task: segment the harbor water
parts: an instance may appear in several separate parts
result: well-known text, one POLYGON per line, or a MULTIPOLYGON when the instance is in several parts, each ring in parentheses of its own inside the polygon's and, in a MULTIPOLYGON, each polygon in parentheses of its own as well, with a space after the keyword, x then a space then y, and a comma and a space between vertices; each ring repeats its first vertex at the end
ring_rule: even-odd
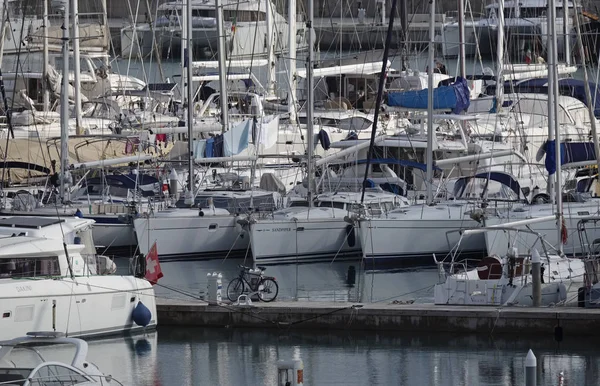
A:
POLYGON ((434 332, 424 335, 330 332, 267 331, 242 329, 172 328, 162 326, 154 333, 130 337, 91 341, 89 359, 124 384, 135 386, 169 386, 173 385, 206 386, 242 386, 277 385, 277 359, 302 359, 304 366, 304 385, 384 386, 393 385, 437 386, 454 385, 524 385, 524 359, 530 347, 537 356, 537 377, 539 385, 559 385, 559 373, 564 373, 564 385, 600 385, 600 354, 595 341, 564 338, 564 342, 557 342, 550 336, 525 337, 516 333, 510 337, 441 335, 434 332))

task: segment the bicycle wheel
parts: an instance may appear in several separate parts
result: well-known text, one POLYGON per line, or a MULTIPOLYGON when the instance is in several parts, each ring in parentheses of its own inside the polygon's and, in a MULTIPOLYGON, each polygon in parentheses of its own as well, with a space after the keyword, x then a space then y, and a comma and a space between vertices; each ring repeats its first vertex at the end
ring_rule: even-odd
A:
POLYGON ((262 285, 262 288, 258 292, 259 299, 265 302, 269 302, 274 301, 278 294, 278 285, 276 281, 267 277, 260 282, 259 289, 262 285))
POLYGON ((234 278, 229 284, 227 288, 227 297, 230 301, 234 302, 238 300, 239 296, 243 294, 244 290, 244 285, 243 281, 239 278, 234 278))

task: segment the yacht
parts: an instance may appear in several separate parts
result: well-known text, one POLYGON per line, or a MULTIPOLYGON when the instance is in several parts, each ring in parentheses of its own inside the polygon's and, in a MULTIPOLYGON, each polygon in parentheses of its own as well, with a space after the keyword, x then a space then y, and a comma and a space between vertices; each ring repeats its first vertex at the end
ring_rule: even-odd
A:
MULTIPOLYGON (((529 253, 519 254, 518 248, 512 247, 503 255, 490 255, 477 262, 475 266, 466 259, 458 262, 453 254, 451 261, 436 261, 440 275, 440 282, 434 286, 434 304, 447 305, 533 306, 533 283, 531 271, 532 263, 539 261, 541 265, 541 304, 546 306, 572 303, 576 301, 579 288, 583 286, 585 269, 583 260, 568 258, 556 253, 545 253, 541 257, 538 250, 546 251, 542 237, 534 231, 511 229, 510 223, 503 227, 503 232, 513 234, 515 238, 524 240, 529 253), (524 239, 520 234, 529 234, 524 239)), ((465 232, 486 233, 493 228, 482 228, 465 232)))
MULTIPOLYGON (((548 20, 547 16, 548 4, 546 0, 527 0, 513 1, 504 1, 504 17, 505 39, 510 47, 517 48, 521 54, 520 58, 524 61, 527 50, 523 50, 523 45, 530 50, 532 54, 541 55, 546 49, 548 41, 548 20)), ((477 54, 486 55, 495 54, 497 36, 499 4, 493 3, 485 6, 485 13, 482 18, 475 20, 469 19, 465 21, 465 55, 472 56, 477 54)), ((444 25, 442 48, 443 55, 447 57, 457 57, 459 53, 460 42, 458 20, 444 25)), ((556 1, 556 18, 555 23, 558 36, 558 54, 564 53, 564 39, 561 39, 564 27, 563 1, 556 1)), ((573 2, 567 2, 569 9, 569 25, 573 26, 574 6, 573 2)))
POLYGON ((116 267, 107 257, 97 256, 91 232, 94 221, 77 218, 64 218, 5 216, 0 219, 0 301, 3 305, 3 317, 0 321, 0 339, 11 339, 39 329, 61 331, 70 336, 80 336, 89 337, 140 331, 156 327, 157 315, 153 288, 148 281, 136 277, 115 275, 116 267), (134 322, 134 311, 138 306, 148 310, 151 317, 140 326, 134 322))
MULTIPOLYGON (((275 4, 256 0, 247 1, 225 0, 222 3, 226 53, 227 59, 254 59, 268 56, 268 23, 272 23, 276 36, 274 44, 275 54, 280 55, 289 51, 287 47, 289 30, 287 20, 276 11, 275 4), (266 15, 270 11, 271 21, 266 15)), ((139 24, 124 27, 121 31, 121 56, 126 57, 144 57, 153 52, 155 41, 161 51, 170 53, 181 47, 185 1, 170 1, 160 5, 157 10, 158 17, 153 24, 139 24)), ((193 51, 196 59, 213 59, 217 56, 218 40, 216 12, 214 1, 204 0, 193 0, 192 5, 193 51)), ((302 51, 307 49, 307 37, 304 24, 299 22, 295 32, 297 49, 302 51)))

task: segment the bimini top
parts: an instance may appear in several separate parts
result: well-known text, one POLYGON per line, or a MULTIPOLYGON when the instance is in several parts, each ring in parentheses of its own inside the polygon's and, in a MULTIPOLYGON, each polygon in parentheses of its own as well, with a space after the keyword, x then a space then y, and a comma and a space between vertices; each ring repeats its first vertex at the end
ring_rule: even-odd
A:
POLYGON ((468 182, 475 178, 483 179, 487 179, 498 182, 506 186, 516 193, 517 197, 520 198, 523 193, 520 186, 519 182, 515 180, 513 176, 507 173, 503 172, 494 171, 492 172, 485 172, 477 174, 473 176, 468 176, 459 178, 456 182, 454 186, 454 197, 462 197, 463 194, 468 182))

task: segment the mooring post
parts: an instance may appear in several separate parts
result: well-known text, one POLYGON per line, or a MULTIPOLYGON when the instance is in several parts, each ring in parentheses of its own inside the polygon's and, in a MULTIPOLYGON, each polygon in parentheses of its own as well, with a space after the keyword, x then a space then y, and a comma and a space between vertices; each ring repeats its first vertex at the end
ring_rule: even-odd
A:
POLYGON ((537 361, 536 357, 531 349, 530 349, 525 359, 525 386, 537 386, 537 361))

